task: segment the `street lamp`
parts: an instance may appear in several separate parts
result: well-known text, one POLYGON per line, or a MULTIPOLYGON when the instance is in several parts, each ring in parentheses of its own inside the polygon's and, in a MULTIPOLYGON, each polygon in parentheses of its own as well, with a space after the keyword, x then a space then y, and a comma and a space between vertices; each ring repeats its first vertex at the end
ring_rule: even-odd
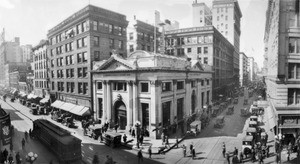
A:
POLYGON ((30 152, 29 152, 27 156, 26 154, 26 161, 30 163, 30 164, 34 164, 32 163, 37 160, 38 156, 36 153, 30 152))

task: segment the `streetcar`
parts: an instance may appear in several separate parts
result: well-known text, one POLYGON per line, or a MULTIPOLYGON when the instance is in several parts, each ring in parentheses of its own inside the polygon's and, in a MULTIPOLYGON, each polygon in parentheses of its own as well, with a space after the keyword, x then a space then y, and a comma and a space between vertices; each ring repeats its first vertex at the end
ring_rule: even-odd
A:
POLYGON ((33 130, 32 132, 33 136, 37 138, 51 150, 57 156, 60 163, 70 163, 79 161, 82 159, 81 150, 81 140, 74 136, 68 131, 58 126, 47 120, 43 119, 38 119, 34 121, 33 122, 33 130))

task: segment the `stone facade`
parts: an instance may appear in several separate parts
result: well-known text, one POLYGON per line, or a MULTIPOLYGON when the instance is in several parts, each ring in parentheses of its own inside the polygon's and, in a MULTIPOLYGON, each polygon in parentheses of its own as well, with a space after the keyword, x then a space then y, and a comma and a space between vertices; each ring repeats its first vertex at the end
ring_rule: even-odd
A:
POLYGON ((211 104, 212 70, 210 66, 201 64, 195 60, 190 61, 184 58, 174 57, 165 55, 150 53, 143 51, 135 51, 127 59, 114 55, 106 61, 95 64, 92 72, 93 80, 94 108, 96 111, 94 117, 101 120, 102 123, 108 121, 114 125, 118 123, 121 129, 127 130, 138 122, 144 128, 150 132, 150 136, 154 138, 159 138, 161 132, 160 128, 164 127, 168 128, 176 125, 182 133, 186 131, 187 125, 187 120, 196 115, 209 111, 204 111, 203 107, 211 104), (152 132, 155 128, 160 130, 152 132))

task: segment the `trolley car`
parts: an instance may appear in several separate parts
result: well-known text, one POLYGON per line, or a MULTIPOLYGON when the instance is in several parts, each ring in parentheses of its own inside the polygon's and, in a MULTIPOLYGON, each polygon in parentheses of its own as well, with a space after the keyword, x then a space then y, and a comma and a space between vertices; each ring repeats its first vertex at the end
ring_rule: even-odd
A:
POLYGON ((47 120, 42 119, 38 119, 33 122, 33 129, 32 134, 36 137, 52 151, 57 156, 60 163, 70 163, 79 161, 82 159, 81 150, 81 140, 72 135, 71 134, 70 132, 54 124, 47 120))

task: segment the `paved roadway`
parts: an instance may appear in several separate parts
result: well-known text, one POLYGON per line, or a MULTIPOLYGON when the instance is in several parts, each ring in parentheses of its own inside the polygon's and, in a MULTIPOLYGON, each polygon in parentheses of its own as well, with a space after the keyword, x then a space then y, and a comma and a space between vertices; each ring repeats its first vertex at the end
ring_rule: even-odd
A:
MULTIPOLYGON (((30 109, 24 106, 17 102, 11 102, 9 101, 5 102, 0 100, 2 107, 6 109, 11 115, 12 124, 16 127, 16 134, 14 138, 14 146, 16 150, 21 152, 21 140, 24 135, 25 130, 29 130, 32 126, 32 120, 42 118, 47 119, 65 129, 69 130, 75 136, 82 140, 82 156, 83 160, 79 163, 87 164, 91 164, 94 155, 97 154, 100 160, 100 164, 104 164, 106 160, 107 155, 111 156, 116 163, 125 164, 134 164, 138 163, 136 151, 127 149, 123 147, 119 148, 111 148, 105 145, 86 136, 83 136, 82 129, 72 129, 68 128, 57 122, 50 119, 50 116, 37 115, 33 115, 29 113, 30 109)), ((48 164, 52 159, 54 164, 58 164, 57 160, 53 153, 51 152, 43 145, 38 141, 30 140, 26 147, 26 151, 23 151, 23 157, 27 153, 31 151, 35 152, 40 156, 35 163, 42 164, 48 164)), ((144 159, 143 163, 148 164, 158 163, 162 163, 161 162, 146 158, 149 155, 144 155, 144 159)), ((155 157, 156 160, 158 160, 162 157, 158 156, 160 157, 155 157)))

